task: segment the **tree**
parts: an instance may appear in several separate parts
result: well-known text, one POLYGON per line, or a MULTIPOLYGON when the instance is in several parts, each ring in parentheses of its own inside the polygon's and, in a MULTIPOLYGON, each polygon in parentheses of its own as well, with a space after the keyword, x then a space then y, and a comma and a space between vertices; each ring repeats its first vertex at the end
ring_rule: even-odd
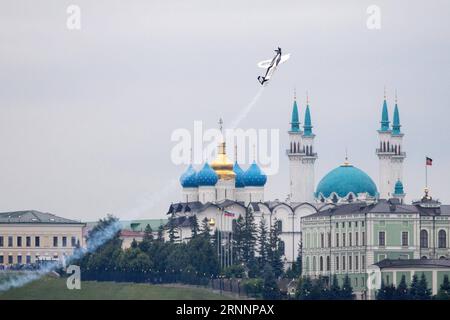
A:
POLYGON ((302 277, 299 281, 296 292, 296 295, 297 299, 304 300, 311 300, 310 298, 313 287, 313 285, 310 277, 306 276, 307 277, 302 277))
POLYGON ((450 300, 450 283, 448 275, 444 275, 443 283, 441 285, 437 295, 436 294, 436 299, 441 300, 450 300))
POLYGON ((257 242, 258 247, 257 251, 259 255, 258 259, 261 270, 264 270, 265 266, 268 262, 268 254, 270 250, 268 242, 268 232, 266 224, 264 217, 260 220, 258 231, 258 235, 257 242))
POLYGON ((419 300, 429 300, 431 297, 431 291, 428 287, 428 284, 424 273, 422 273, 419 283, 417 292, 417 296, 419 300))
POLYGON ((264 279, 262 295, 264 300, 277 300, 281 299, 281 293, 277 284, 276 279, 272 270, 271 266, 267 263, 264 268, 263 277, 264 279))
POLYGON ((233 237, 232 241, 233 249, 233 261, 237 264, 242 264, 243 260, 243 253, 242 249, 243 243, 244 218, 240 214, 236 220, 234 220, 233 227, 233 237))
POLYGON ((158 227, 157 236, 157 241, 162 242, 164 242, 164 227, 162 224, 158 227))
POLYGON ((191 227, 192 238, 196 237, 199 231, 199 227, 198 220, 196 215, 192 215, 194 216, 189 217, 189 219, 191 227))
POLYGON ((285 277, 288 278, 297 278, 301 276, 302 272, 302 263, 301 248, 299 244, 298 254, 297 255, 296 261, 293 262, 292 266, 289 267, 285 274, 285 277))
POLYGON ((173 243, 179 238, 178 236, 178 232, 176 228, 176 223, 175 214, 173 211, 172 213, 167 224, 168 228, 168 232, 169 242, 173 243))
POLYGON ((138 244, 135 238, 133 238, 133 239, 130 246, 132 247, 130 248, 134 248, 134 249, 138 247, 138 244))
POLYGON ((334 274, 332 278, 332 282, 330 287, 329 298, 331 300, 336 300, 340 298, 341 294, 341 290, 336 274, 334 274))
POLYGON ((283 254, 280 249, 281 248, 280 244, 281 242, 280 235, 280 231, 278 228, 278 224, 276 219, 270 229, 269 242, 270 249, 269 252, 269 261, 275 276, 279 277, 283 274, 284 266, 282 259, 283 254))
POLYGON ((153 231, 150 225, 151 224, 147 224, 144 230, 144 234, 143 241, 150 241, 150 242, 154 240, 153 233, 153 231))
POLYGON ((346 274, 344 280, 342 288, 342 293, 340 298, 344 300, 350 300, 354 299, 353 289, 351 285, 350 279, 348 275, 349 274, 346 274))
POLYGON ((148 223, 145 228, 144 233, 143 240, 139 243, 139 247, 141 250, 142 251, 148 253, 149 250, 151 245, 152 245, 154 239, 153 235, 153 231, 150 225, 148 223))
POLYGON ((395 299, 398 300, 409 300, 409 293, 406 281, 406 276, 404 275, 402 275, 401 280, 399 284, 396 289, 395 294, 395 299))
POLYGON ((209 240, 210 240, 211 236, 210 234, 211 230, 209 223, 209 220, 205 217, 202 221, 201 235, 205 238, 209 240))
POLYGON ((418 299, 419 281, 417 274, 414 274, 412 279, 409 291, 410 298, 413 300, 417 300, 418 299))
POLYGON ((245 265, 248 271, 250 277, 257 276, 259 272, 255 257, 256 232, 256 228, 255 226, 253 214, 249 206, 246 211, 244 223, 242 233, 242 258, 245 265))

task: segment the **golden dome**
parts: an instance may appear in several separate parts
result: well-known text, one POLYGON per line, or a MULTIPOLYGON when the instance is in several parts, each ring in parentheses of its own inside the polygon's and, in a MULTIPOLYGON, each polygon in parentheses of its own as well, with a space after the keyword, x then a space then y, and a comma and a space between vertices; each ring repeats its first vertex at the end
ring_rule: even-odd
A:
POLYGON ((218 153, 217 157, 211 164, 211 166, 219 177, 219 179, 223 179, 228 180, 235 178, 236 174, 233 170, 233 164, 228 158, 226 154, 225 146, 225 142, 220 142, 218 148, 218 153))

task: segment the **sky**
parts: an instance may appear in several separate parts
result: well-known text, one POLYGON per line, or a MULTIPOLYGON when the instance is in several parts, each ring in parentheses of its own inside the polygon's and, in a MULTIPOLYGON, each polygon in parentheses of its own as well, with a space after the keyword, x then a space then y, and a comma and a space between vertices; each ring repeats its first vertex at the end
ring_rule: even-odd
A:
POLYGON ((126 1, 0 0, 0 212, 33 209, 83 221, 96 220, 110 213, 124 219, 164 218, 169 204, 181 200, 181 190, 177 179, 187 166, 173 164, 170 153, 175 144, 171 139, 172 132, 181 128, 193 130, 194 121, 203 121, 204 128, 216 128, 219 116, 229 123, 255 98, 260 86, 255 78, 264 71, 256 66, 257 62, 271 58, 277 45, 291 54, 290 60, 282 65, 248 114, 240 123, 240 128, 279 129, 280 137, 278 173, 268 177, 265 199, 285 199, 289 191, 288 163, 285 152, 295 87, 302 122, 304 117, 305 97, 308 90, 318 160, 316 164, 316 184, 329 171, 342 163, 347 149, 350 162, 366 172, 378 183, 377 135, 385 86, 391 120, 396 89, 407 158, 404 167, 404 183, 408 202, 423 195, 425 155, 434 159, 433 166, 428 170, 431 195, 445 203, 450 203, 448 183, 450 179, 450 132, 449 128, 450 108, 450 4, 447 0, 423 1, 400 0, 394 1, 233 1, 184 0, 180 1, 126 1), (80 7, 81 29, 67 29, 68 5, 80 7), (367 8, 372 5, 380 7, 380 29, 369 29, 367 8))

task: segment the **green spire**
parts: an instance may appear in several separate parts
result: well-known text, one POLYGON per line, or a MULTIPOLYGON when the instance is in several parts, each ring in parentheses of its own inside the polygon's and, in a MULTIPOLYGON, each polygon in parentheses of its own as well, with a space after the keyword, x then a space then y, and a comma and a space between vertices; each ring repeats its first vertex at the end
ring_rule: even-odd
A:
POLYGON ((307 104, 305 113, 304 128, 304 135, 307 136, 311 136, 312 134, 311 116, 310 113, 309 104, 307 104))
POLYGON ((393 130, 393 134, 399 134, 401 133, 400 129, 401 125, 400 124, 400 120, 398 108, 397 103, 395 105, 393 120, 393 124, 392 128, 393 130))
POLYGON ((388 110, 387 106, 386 97, 385 98, 383 103, 382 114, 381 127, 381 131, 389 131, 389 125, 388 110))
POLYGON ((402 183, 399 179, 395 184, 394 195, 403 195, 404 193, 404 188, 402 183))
POLYGON ((298 109, 296 100, 294 100, 293 108, 292 112, 291 125, 291 131, 294 132, 299 132, 300 130, 300 124, 299 120, 298 109))

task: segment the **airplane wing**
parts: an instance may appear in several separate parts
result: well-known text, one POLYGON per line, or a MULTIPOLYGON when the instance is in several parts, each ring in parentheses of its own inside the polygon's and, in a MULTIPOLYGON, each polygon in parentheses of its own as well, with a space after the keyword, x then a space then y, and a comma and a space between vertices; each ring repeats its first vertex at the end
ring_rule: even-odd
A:
POLYGON ((265 60, 260 62, 257 64, 259 68, 268 68, 271 64, 273 59, 268 59, 270 60, 265 60))

